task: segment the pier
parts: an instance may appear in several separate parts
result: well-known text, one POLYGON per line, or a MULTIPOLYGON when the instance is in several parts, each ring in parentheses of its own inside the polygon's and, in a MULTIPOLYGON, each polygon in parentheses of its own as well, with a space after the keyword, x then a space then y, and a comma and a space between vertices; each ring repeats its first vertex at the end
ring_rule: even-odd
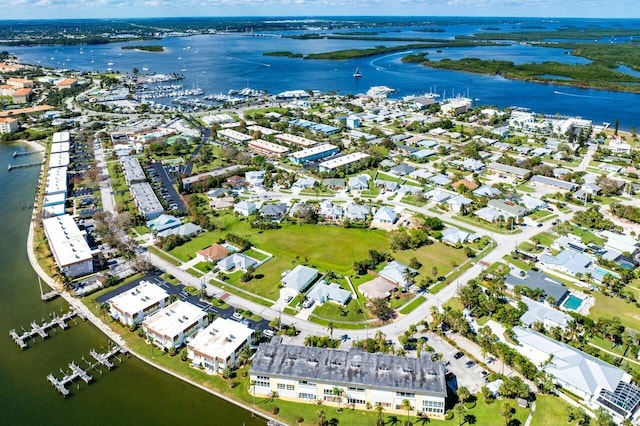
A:
MULTIPOLYGON (((39 276, 38 278, 41 296, 41 300, 44 301, 48 301, 54 299, 58 296, 61 294, 56 290, 53 290, 46 293, 44 293, 41 280, 39 276)), ((85 319, 87 318, 82 318, 85 319)))
POLYGON ((30 155, 42 152, 40 151, 26 151, 22 152, 14 152, 13 154, 13 158, 15 158, 21 156, 30 155))
POLYGON ((73 309, 61 316, 54 314, 50 321, 45 321, 41 324, 39 324, 35 321, 30 322, 30 330, 23 330, 23 334, 18 334, 15 329, 10 330, 9 335, 22 350, 28 348, 27 341, 35 336, 39 336, 43 339, 45 339, 49 336, 47 331, 57 326, 64 330, 68 328, 67 322, 75 316, 78 315, 81 319, 86 320, 86 316, 78 311, 73 309))
MULTIPOLYGON (((114 357, 121 361, 117 356, 118 353, 126 354, 128 351, 122 347, 114 346, 106 352, 100 353, 93 349, 89 353, 98 363, 92 363, 83 358, 84 361, 88 364, 88 368, 82 368, 73 361, 68 364, 68 368, 71 370, 70 373, 65 373, 61 368, 60 372, 64 375, 61 379, 56 378, 52 373, 47 376, 47 379, 57 391, 66 397, 71 393, 67 386, 77 380, 81 380, 87 384, 89 384, 93 381, 93 377, 88 373, 90 370, 95 369, 99 366, 102 365, 110 369, 115 365, 109 360, 114 357)), ((103 372, 99 370, 100 374, 103 372)))
POLYGON ((24 168, 37 166, 41 166, 44 162, 44 160, 39 162, 34 163, 18 164, 14 165, 10 164, 8 166, 8 171, 12 171, 14 169, 24 168))

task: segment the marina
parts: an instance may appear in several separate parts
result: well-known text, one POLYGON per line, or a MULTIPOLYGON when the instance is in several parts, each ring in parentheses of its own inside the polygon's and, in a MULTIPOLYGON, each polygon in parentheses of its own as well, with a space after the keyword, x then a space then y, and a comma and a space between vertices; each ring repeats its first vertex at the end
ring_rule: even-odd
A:
POLYGON ((28 330, 23 329, 23 333, 19 334, 15 329, 10 330, 9 334, 16 344, 22 349, 27 349, 28 347, 27 341, 39 335, 43 340, 49 337, 48 330, 53 329, 57 326, 64 330, 68 328, 67 322, 77 316, 84 320, 88 319, 84 314, 72 308, 70 311, 60 317, 56 314, 49 314, 53 317, 48 322, 43 320, 42 324, 38 324, 35 320, 30 323, 30 329, 28 330))

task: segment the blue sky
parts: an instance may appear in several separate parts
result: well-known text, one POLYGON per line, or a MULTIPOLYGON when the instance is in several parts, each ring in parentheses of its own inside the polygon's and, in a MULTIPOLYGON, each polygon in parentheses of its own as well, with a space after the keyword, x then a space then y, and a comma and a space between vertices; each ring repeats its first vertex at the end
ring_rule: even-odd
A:
POLYGON ((632 0, 440 0, 0 0, 1 19, 83 18, 112 18, 176 16, 303 16, 344 15, 395 16, 513 16, 552 17, 590 17, 607 18, 611 17, 640 18, 640 2, 632 0))

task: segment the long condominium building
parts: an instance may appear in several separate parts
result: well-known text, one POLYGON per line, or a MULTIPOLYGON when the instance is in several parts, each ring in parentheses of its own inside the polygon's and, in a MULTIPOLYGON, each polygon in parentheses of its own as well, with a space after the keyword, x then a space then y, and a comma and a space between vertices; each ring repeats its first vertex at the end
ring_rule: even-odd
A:
POLYGON ((147 220, 154 219, 164 212, 164 208, 158 199, 152 188, 148 182, 131 184, 130 191, 133 199, 141 215, 147 220))
POLYGON ((71 277, 76 277, 86 275, 93 272, 93 262, 91 250, 82 233, 71 216, 64 215, 43 219, 43 226, 51 251, 58 266, 63 273, 71 277))
POLYGON ((250 369, 251 382, 255 384, 255 395, 272 395, 274 391, 279 398, 300 402, 315 403, 319 401, 337 405, 343 403, 351 404, 358 409, 364 409, 381 404, 387 412, 406 412, 403 401, 408 400, 414 413, 438 417, 444 416, 447 391, 443 364, 423 358, 402 357, 378 353, 369 353, 353 349, 349 351, 301 346, 261 344, 256 353, 250 369))

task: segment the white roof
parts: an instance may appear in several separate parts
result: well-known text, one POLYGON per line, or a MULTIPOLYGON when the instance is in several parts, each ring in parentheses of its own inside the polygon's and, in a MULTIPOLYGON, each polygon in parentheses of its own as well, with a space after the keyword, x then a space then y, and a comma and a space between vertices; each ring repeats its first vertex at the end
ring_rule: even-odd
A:
POLYGON ((59 132, 53 133, 52 138, 52 143, 70 142, 70 133, 67 131, 64 132, 59 132))
POLYGON ((217 132, 218 136, 223 136, 229 139, 240 142, 246 142, 252 139, 251 136, 245 134, 231 129, 224 129, 217 132))
POLYGON ((73 264, 92 259, 91 250, 82 233, 71 216, 67 215, 62 215, 44 219, 42 222, 49 244, 52 250, 57 263, 61 268, 73 264))
POLYGON ((175 337, 185 330, 189 328, 206 316, 206 313, 201 309, 187 302, 178 300, 143 321, 143 323, 150 332, 162 336, 175 337))
POLYGON ((320 163, 319 166, 320 168, 329 169, 334 169, 354 162, 366 158, 370 156, 364 153, 358 152, 354 153, 348 154, 343 156, 325 161, 320 163))
POLYGON ((68 142, 62 142, 60 143, 52 144, 51 147, 51 154, 63 152, 68 152, 70 147, 70 143, 68 142))
POLYGON ((262 150, 270 152, 277 154, 282 154, 287 152, 290 150, 287 147, 261 139, 251 140, 248 142, 249 146, 253 148, 258 150, 262 150))
POLYGON ((624 371, 570 346, 552 339, 532 330, 518 326, 512 328, 517 340, 522 345, 530 349, 530 357, 538 355, 534 362, 539 360, 546 361, 552 355, 551 362, 544 367, 545 371, 560 380, 573 386, 590 395, 596 395, 598 388, 604 388, 613 392, 625 375, 624 371))
POLYGON ((50 168, 47 174, 45 193, 47 195, 58 193, 66 193, 67 187, 67 167, 57 167, 55 168, 50 168))
POLYGON ((212 359, 216 358, 227 359, 251 337, 253 330, 242 323, 228 319, 222 318, 217 318, 214 322, 204 329, 200 331, 188 345, 189 349, 206 358, 212 359))
POLYGON ((68 166, 70 161, 69 154, 68 152, 62 152, 60 153, 54 153, 50 155, 49 166, 51 168, 62 167, 66 167, 68 166))
POLYGON ((142 281, 137 286, 125 292, 119 294, 110 299, 109 302, 114 308, 121 312, 130 314, 132 315, 145 310, 167 298, 169 295, 164 289, 148 281, 142 281))

